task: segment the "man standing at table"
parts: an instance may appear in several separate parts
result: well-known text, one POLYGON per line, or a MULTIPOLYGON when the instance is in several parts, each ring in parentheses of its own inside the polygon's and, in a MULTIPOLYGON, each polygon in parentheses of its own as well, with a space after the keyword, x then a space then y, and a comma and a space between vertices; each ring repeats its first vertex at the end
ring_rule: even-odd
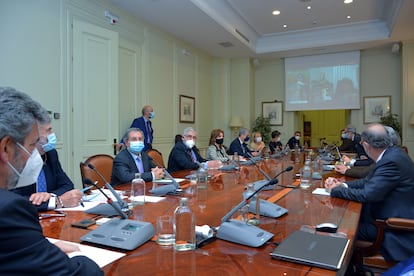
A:
POLYGON ((115 158, 113 162, 113 166, 111 180, 111 185, 117 185, 130 182, 134 179, 136 173, 140 173, 141 178, 145 181, 151 181, 162 178, 164 176, 164 172, 163 168, 158 167, 153 163, 151 158, 143 151, 144 147, 144 136, 142 131, 137 128, 131 128, 126 131, 123 139, 127 149, 122 150, 115 158))
POLYGON ((23 187, 34 183, 42 166, 42 160, 35 146, 39 139, 38 123, 43 123, 47 120, 48 114, 40 105, 25 94, 10 88, 0 88, 0 234, 0 258, 1 262, 0 269, 0 275, 104 275, 101 269, 91 260, 84 256, 77 256, 70 258, 65 253, 79 251, 78 247, 64 242, 50 243, 44 236, 40 225, 36 208, 25 198, 8 190, 18 186, 23 187))
POLYGON ((82 193, 78 189, 74 189, 74 185, 73 183, 66 174, 61 166, 55 146, 56 144, 56 136, 52 128, 50 116, 45 123, 39 125, 39 141, 36 145, 37 149, 41 155, 43 163, 43 166, 38 177, 36 182, 32 185, 15 189, 11 191, 27 197, 40 211, 52 210, 56 208, 69 207, 74 207, 79 205, 82 197, 82 193))
POLYGON ((152 149, 153 133, 152 123, 150 119, 152 119, 156 116, 151 105, 145 105, 142 109, 141 114, 142 112, 142 117, 135 118, 131 124, 130 128, 138 128, 143 131, 144 139, 144 144, 145 146, 143 150, 145 151, 151 149, 152 149))
MULTIPOLYGON (((390 135, 383 125, 379 124, 372 124, 367 127, 361 135, 361 143, 368 156, 377 163, 367 177, 346 183, 343 183, 331 177, 325 181, 325 186, 333 197, 337 197, 360 202, 363 204, 358 231, 358 240, 374 241, 376 236, 377 229, 373 223, 377 219, 385 220, 390 217, 394 217, 414 219, 414 165, 412 161, 406 153, 402 151, 400 147, 391 145, 390 135)), ((387 261, 402 261, 414 255, 414 235, 393 231, 386 231, 381 248, 381 253, 387 261)))

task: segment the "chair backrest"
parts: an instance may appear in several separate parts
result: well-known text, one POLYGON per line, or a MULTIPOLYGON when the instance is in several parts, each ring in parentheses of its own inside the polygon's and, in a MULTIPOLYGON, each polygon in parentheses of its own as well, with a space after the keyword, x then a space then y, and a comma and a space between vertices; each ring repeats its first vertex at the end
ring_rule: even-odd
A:
POLYGON ((106 184, 104 182, 95 171, 88 167, 87 164, 92 164, 96 169, 98 171, 102 174, 106 181, 110 182, 112 173, 113 161, 114 158, 110 155, 104 154, 99 154, 88 157, 85 162, 80 162, 80 171, 82 180, 87 178, 94 182, 98 181, 97 187, 102 187, 106 184))
POLYGON ((158 150, 154 149, 151 149, 147 151, 148 156, 152 158, 154 160, 154 164, 157 166, 161 166, 165 168, 165 166, 162 155, 158 150))
POLYGON ((371 272, 371 275, 381 274, 392 267, 398 263, 391 261, 386 261, 381 254, 380 249, 383 239, 385 230, 396 230, 401 231, 414 232, 414 219, 396 218, 388 218, 386 221, 377 219, 375 222, 377 229, 377 234, 375 242, 356 241, 353 259, 357 265, 357 266, 362 267, 365 272, 371 272))

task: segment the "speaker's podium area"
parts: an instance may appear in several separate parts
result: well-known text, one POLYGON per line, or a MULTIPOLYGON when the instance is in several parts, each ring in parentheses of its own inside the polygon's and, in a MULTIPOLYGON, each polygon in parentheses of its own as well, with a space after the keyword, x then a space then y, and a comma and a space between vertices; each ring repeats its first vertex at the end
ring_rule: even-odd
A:
MULTIPOLYGON (((237 228, 237 222, 232 224, 234 236, 238 238, 238 242, 229 241, 228 239, 214 238, 192 251, 177 252, 171 247, 160 246, 155 240, 154 233, 147 231, 141 235, 147 235, 142 243, 132 250, 85 241, 82 237, 102 227, 95 224, 86 228, 71 227, 72 224, 86 219, 95 220, 99 217, 93 214, 88 214, 82 210, 73 211, 65 210, 66 216, 40 220, 46 237, 78 243, 123 254, 123 256, 102 266, 106 275, 132 275, 138 273, 142 275, 255 275, 328 275, 343 275, 351 260, 361 208, 359 203, 312 193, 316 189, 322 187, 323 180, 314 180, 310 188, 306 189, 297 188, 299 182, 296 176, 303 164, 303 153, 299 157, 291 152, 277 158, 271 158, 240 166, 239 170, 208 170, 209 178, 207 186, 199 187, 185 178, 193 172, 183 171, 173 174, 174 178, 182 180, 178 183, 183 190, 182 194, 168 195, 147 202, 143 205, 133 206, 127 216, 129 228, 123 230, 130 231, 140 228, 131 226, 142 222, 148 230, 156 229, 155 220, 162 215, 172 215, 181 197, 189 197, 189 207, 195 212, 197 226, 208 225, 217 233, 224 222, 241 221, 242 215, 238 209, 230 217, 223 220, 238 204, 243 203, 243 194, 247 185, 254 182, 267 183, 262 172, 273 178, 280 173, 270 189, 263 189, 259 194, 260 199, 287 210, 277 217, 260 216, 260 223, 254 229, 257 237, 267 236, 259 245, 246 245, 245 227, 237 228), (296 231, 304 231, 315 233, 315 226, 323 222, 330 222, 339 226, 336 233, 323 233, 315 235, 328 235, 349 240, 349 244, 344 253, 339 269, 327 269, 313 265, 277 259, 270 255, 280 243, 296 231), (291 166, 293 170, 281 173, 291 166)), ((126 195, 130 189, 129 183, 114 187, 118 190, 124 190, 126 195)), ((146 185, 147 196, 153 185, 149 181, 146 185)), ((333 171, 324 171, 323 178, 327 177, 333 171)), ((99 259, 104 257, 98 254, 93 257, 99 259)), ((122 197, 128 206, 128 197, 122 197)), ((251 212, 246 216, 252 216, 251 212)))

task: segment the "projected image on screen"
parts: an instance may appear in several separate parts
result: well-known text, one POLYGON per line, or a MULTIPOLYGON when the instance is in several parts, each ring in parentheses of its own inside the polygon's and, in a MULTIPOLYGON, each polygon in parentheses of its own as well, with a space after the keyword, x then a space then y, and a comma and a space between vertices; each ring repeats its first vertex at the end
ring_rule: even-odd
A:
POLYGON ((285 100, 285 111, 312 110, 352 109, 360 109, 359 82, 359 52, 348 52, 344 53, 290 58, 285 59, 285 100))

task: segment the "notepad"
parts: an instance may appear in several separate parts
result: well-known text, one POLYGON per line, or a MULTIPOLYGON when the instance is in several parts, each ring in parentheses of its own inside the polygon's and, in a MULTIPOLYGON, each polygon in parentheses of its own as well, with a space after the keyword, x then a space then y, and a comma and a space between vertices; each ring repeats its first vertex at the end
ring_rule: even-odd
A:
POLYGON ((341 267, 347 248, 349 244, 349 240, 345 238, 334 237, 325 235, 310 233, 302 231, 296 231, 292 233, 284 240, 280 244, 271 254, 273 258, 323 268, 331 270, 337 270, 341 267))
MULTIPOLYGON (((91 259, 101 268, 108 264, 117 260, 117 259, 121 258, 127 254, 108 250, 95 247, 71 242, 65 241, 63 242, 69 243, 75 245, 79 247, 80 251, 76 251, 71 253, 66 254, 70 257, 79 256, 85 256, 91 259)), ((50 242, 54 244, 55 243, 62 240, 60 240, 51 238, 47 238, 50 242)))

